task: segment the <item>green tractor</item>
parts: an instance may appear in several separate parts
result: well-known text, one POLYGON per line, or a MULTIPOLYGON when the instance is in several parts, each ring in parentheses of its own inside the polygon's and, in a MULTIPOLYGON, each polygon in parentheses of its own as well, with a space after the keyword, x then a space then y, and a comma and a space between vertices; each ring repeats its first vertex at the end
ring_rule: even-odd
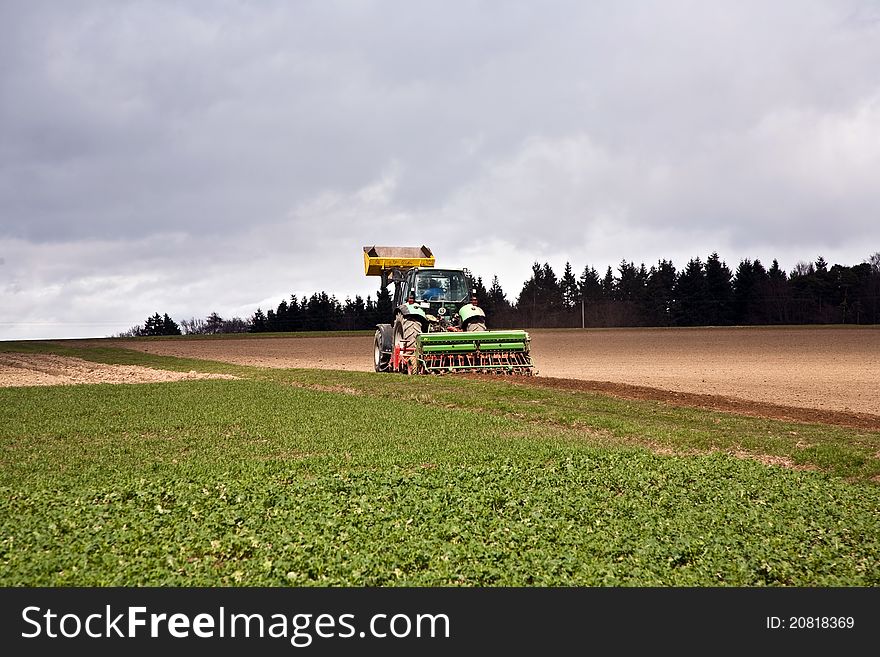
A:
POLYGON ((365 273, 381 276, 383 286, 394 284, 393 308, 394 314, 391 323, 378 323, 374 343, 374 366, 376 372, 401 372, 411 374, 436 374, 461 372, 527 375, 533 374, 528 333, 521 330, 488 331, 485 312, 479 306, 466 270, 435 268, 433 255, 427 247, 364 247, 365 273))

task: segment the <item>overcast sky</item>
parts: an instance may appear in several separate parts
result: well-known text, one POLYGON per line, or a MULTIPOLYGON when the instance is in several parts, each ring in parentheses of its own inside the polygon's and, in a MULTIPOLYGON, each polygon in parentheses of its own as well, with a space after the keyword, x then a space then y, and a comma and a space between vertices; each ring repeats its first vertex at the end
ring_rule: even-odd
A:
POLYGON ((217 313, 245 318, 294 294, 376 295, 377 279, 363 275, 363 245, 430 246, 439 266, 468 267, 488 281, 495 274, 513 302, 535 261, 576 269, 671 259, 677 267, 716 251, 733 269, 743 258, 778 261, 787 272, 803 259, 855 266, 880 249, 880 2, 856 0, 477 2, 65 1, 0 0, 0 339, 108 336, 126 330, 157 311, 179 320, 217 313))

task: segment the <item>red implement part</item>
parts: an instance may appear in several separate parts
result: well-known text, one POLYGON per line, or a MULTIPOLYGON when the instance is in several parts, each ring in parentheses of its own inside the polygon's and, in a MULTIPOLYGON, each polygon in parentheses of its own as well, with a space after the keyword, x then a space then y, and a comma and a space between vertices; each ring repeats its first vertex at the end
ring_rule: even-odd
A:
POLYGON ((406 349, 399 345, 395 345, 391 360, 391 367, 392 371, 404 372, 411 373, 413 366, 413 359, 414 349, 406 349))

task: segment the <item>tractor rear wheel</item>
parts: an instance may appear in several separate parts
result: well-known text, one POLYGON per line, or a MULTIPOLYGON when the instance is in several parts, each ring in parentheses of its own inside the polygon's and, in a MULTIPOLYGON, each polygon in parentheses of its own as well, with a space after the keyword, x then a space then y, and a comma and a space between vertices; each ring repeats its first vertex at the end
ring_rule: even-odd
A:
POLYGON ((383 349, 383 337, 381 329, 377 329, 374 342, 374 368, 376 372, 382 372, 388 370, 390 359, 390 354, 383 349))
POLYGON ((468 332, 482 331, 486 331, 487 327, 484 319, 475 319, 468 323, 467 328, 468 332))
POLYGON ((406 357, 406 369, 407 373, 412 374, 416 372, 417 368, 417 358, 415 354, 415 350, 418 336, 422 333, 422 326, 420 321, 406 318, 398 314, 394 326, 394 344, 395 350, 400 346, 400 350, 408 352, 406 357))

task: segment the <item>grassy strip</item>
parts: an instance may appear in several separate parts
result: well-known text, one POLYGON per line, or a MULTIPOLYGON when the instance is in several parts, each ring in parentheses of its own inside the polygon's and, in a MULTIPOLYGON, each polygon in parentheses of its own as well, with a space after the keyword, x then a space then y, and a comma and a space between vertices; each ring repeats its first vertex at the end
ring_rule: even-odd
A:
MULTIPOLYGON (((719 455, 673 458, 637 448, 597 444, 590 432, 551 422, 525 421, 512 415, 416 401, 388 402, 394 387, 375 395, 357 395, 278 384, 303 373, 268 372, 263 380, 197 381, 129 386, 101 385, 0 389, 0 582, 4 585, 298 585, 875 586, 880 584, 880 536, 877 531, 880 487, 719 455)), ((417 385, 412 394, 439 394, 430 387, 465 384, 445 380, 417 385)), ((464 397, 495 392, 466 382, 464 397)), ((348 384, 394 377, 351 377, 348 384)))
POLYGON ((880 474, 880 433, 827 425, 792 423, 668 405, 658 402, 619 399, 600 394, 519 386, 511 379, 501 379, 497 382, 463 380, 453 377, 427 377, 379 376, 367 373, 307 370, 260 370, 258 376, 279 382, 333 389, 343 389, 398 401, 407 406, 420 405, 452 407, 514 418, 532 425, 561 427, 582 431, 595 444, 628 444, 679 454, 722 452, 823 471, 854 480, 877 481, 880 474))
POLYGON ((147 354, 138 351, 104 347, 70 347, 44 342, 0 343, 0 349, 28 353, 56 353, 109 364, 132 364, 171 370, 222 373, 285 384, 366 395, 399 402, 407 408, 416 405, 450 407, 500 415, 547 427, 562 427, 577 430, 595 444, 625 444, 645 447, 665 453, 686 454, 721 452, 797 467, 824 471, 840 477, 869 482, 880 482, 880 433, 835 426, 786 422, 668 405, 660 402, 622 400, 597 393, 517 386, 515 380, 474 381, 453 377, 411 377, 340 371, 257 368, 218 362, 147 354))

